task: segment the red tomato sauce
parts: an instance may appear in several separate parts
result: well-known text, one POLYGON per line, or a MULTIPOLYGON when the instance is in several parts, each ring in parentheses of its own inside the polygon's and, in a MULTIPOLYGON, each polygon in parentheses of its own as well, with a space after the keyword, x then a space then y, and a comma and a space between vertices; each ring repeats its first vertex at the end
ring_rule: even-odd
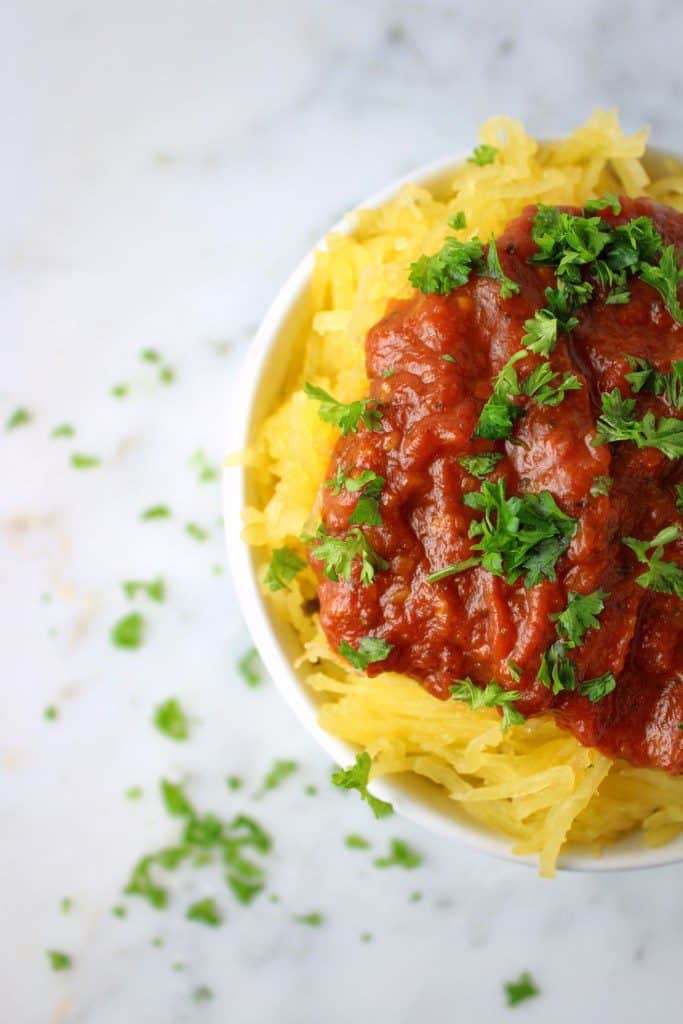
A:
MULTIPOLYGON (((394 647, 384 662, 367 666, 369 676, 388 669, 415 677, 435 698, 448 699, 451 684, 468 676, 481 687, 494 680, 507 689, 522 691, 516 706, 526 717, 552 709, 559 723, 585 744, 633 763, 683 773, 683 603, 678 597, 656 593, 634 582, 645 568, 621 541, 625 535, 650 540, 662 527, 683 522, 675 504, 675 484, 683 478, 681 464, 652 448, 639 449, 631 442, 594 446, 601 393, 619 387, 624 397, 631 395, 625 354, 645 358, 664 373, 683 355, 683 330, 671 317, 657 291, 637 278, 630 279, 630 302, 608 306, 600 293, 577 313, 579 324, 569 336, 561 331, 549 361, 555 371, 573 370, 583 384, 554 408, 522 399, 525 409, 507 442, 471 439, 482 407, 491 393, 493 379, 521 345, 524 321, 545 305, 544 289, 556 283, 553 269, 528 263, 536 248, 530 233, 536 208, 529 208, 507 228, 496 244, 504 272, 521 286, 520 294, 503 300, 498 282, 478 276, 446 296, 420 294, 396 304, 367 335, 366 358, 372 397, 382 402, 382 427, 339 438, 327 474, 332 477, 339 464, 353 476, 368 468, 385 479, 380 503, 382 526, 364 526, 362 531, 389 566, 364 587, 355 563, 349 582, 327 580, 317 560, 321 624, 335 651, 344 639, 355 648, 363 636, 381 637, 394 647), (562 510, 577 520, 576 534, 556 565, 557 579, 525 588, 523 577, 513 584, 478 567, 431 584, 428 574, 473 555, 468 529, 476 514, 461 502, 464 494, 482 485, 458 463, 458 457, 493 450, 505 455, 487 479, 504 478, 508 495, 549 490, 562 510), (579 681, 613 672, 617 689, 595 704, 576 690, 555 695, 536 678, 542 655, 558 637, 550 615, 566 609, 569 590, 587 594, 599 588, 609 593, 599 623, 570 654, 579 681), (608 494, 591 496, 590 489, 596 475, 614 478, 608 494), (519 682, 510 675, 510 660, 522 670, 519 682)), ((600 212, 613 225, 640 215, 650 216, 664 239, 683 249, 683 215, 650 201, 623 199, 621 213, 600 212)), ((322 518, 329 535, 345 536, 359 495, 322 488, 322 518)), ((639 417, 650 409, 658 416, 676 415, 663 398, 641 392, 636 397, 639 417)), ((683 565, 683 543, 668 544, 664 556, 683 565)), ((541 359, 530 353, 516 365, 521 378, 541 359)))

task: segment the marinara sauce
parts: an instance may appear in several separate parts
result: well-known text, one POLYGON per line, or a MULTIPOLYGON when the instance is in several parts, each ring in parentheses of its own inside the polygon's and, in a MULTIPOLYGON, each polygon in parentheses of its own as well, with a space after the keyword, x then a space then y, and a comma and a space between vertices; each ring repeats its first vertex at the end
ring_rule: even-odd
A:
MULTIPOLYGON (((680 464, 653 448, 638 449, 632 442, 595 445, 601 393, 617 387, 630 398, 626 354, 646 359, 662 373, 683 356, 683 328, 673 320, 657 291, 636 277, 631 278, 629 303, 611 306, 597 287, 592 301, 576 313, 579 323, 570 335, 561 331, 549 359, 553 370, 574 372, 582 384, 554 408, 520 398, 524 411, 505 442, 472 438, 495 376, 520 348, 524 322, 545 305, 544 289, 556 283, 553 269, 528 262, 537 249, 530 233, 536 208, 530 208, 508 226, 496 244, 503 271, 521 286, 519 294, 503 300, 498 282, 478 276, 446 296, 419 294, 394 306, 367 335, 366 358, 372 397, 382 404, 381 426, 338 439, 327 476, 341 467, 353 476, 368 468, 385 479, 380 502, 382 525, 361 527, 373 547, 389 565, 367 586, 360 584, 358 558, 349 581, 330 581, 317 560, 321 623, 334 650, 345 640, 355 649, 364 636, 381 637, 393 646, 385 661, 367 666, 369 676, 388 669, 410 675, 437 698, 449 698, 449 685, 468 676, 481 687, 494 680, 507 689, 522 691, 516 706, 526 717, 551 709, 559 722, 582 742, 611 756, 681 774, 683 765, 683 601, 639 586, 635 579, 645 568, 620 538, 650 539, 663 527, 683 522, 675 501, 675 484, 683 477, 680 464), (426 578, 436 570, 473 555, 469 526, 478 515, 463 504, 462 496, 482 485, 459 464, 459 457, 494 450, 504 455, 487 479, 504 478, 508 495, 550 491, 561 510, 578 521, 574 538, 555 566, 557 578, 526 588, 523 577, 512 584, 478 566, 431 584, 426 578), (558 637, 550 616, 566 608, 569 590, 587 595, 599 588, 608 593, 599 622, 569 654, 576 668, 577 689, 555 695, 536 678, 543 654, 558 637), (595 704, 579 692, 579 682, 608 672, 616 676, 617 688, 595 704), (596 476, 613 479, 607 494, 591 492, 596 476)), ((615 226, 642 215, 650 216, 665 242, 683 248, 683 215, 651 201, 622 199, 619 216, 604 210, 599 215, 615 226)), ((359 495, 322 488, 322 518, 329 535, 345 536, 359 495)), ((676 416, 664 398, 643 392, 636 396, 638 415, 676 416)), ((683 544, 676 542, 666 546, 665 558, 683 564, 683 544)), ((541 359, 530 353, 515 366, 522 378, 541 359)))

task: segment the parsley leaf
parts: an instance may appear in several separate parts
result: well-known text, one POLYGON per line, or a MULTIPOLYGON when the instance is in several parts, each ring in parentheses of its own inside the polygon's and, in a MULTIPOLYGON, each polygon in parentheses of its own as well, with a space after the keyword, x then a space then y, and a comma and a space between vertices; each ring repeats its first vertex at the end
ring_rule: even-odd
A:
POLYGON ((493 163, 498 152, 498 148, 487 144, 480 144, 474 148, 472 156, 467 159, 467 162, 472 163, 478 166, 484 166, 493 163))
POLYGON ((508 583, 514 583, 521 575, 525 575, 525 585, 528 589, 543 579, 555 580, 555 563, 566 549, 576 529, 576 521, 561 511, 548 491, 520 496, 506 496, 505 483, 502 479, 494 483, 484 480, 480 491, 463 495, 463 503, 473 510, 483 513, 482 521, 472 520, 469 531, 470 537, 481 539, 473 545, 474 551, 482 551, 481 562, 484 569, 496 575, 504 577, 508 583))
POLYGON ((334 772, 331 777, 333 784, 345 789, 357 789, 362 799, 368 803, 375 817, 379 819, 392 814, 394 809, 391 804, 372 795, 368 789, 368 784, 372 761, 370 755, 366 752, 357 755, 355 764, 346 769, 340 769, 334 772))
POLYGON ((51 968, 56 972, 67 970, 72 967, 72 957, 63 952, 54 950, 47 950, 46 954, 50 963, 51 968))
POLYGON ((646 413, 642 420, 637 420, 635 399, 624 399, 617 387, 610 392, 601 393, 602 414, 597 422, 597 433, 594 445, 626 441, 633 441, 639 448, 652 447, 660 450, 671 460, 683 457, 683 422, 675 418, 663 417, 657 420, 651 412, 646 413))
POLYGON ((569 658, 566 653, 566 646, 562 639, 554 642, 542 656, 537 676, 538 680, 555 695, 563 691, 574 691, 576 687, 576 675, 574 663, 569 658))
POLYGON ((223 923, 223 917, 216 903, 213 899, 207 898, 192 904, 188 909, 185 916, 188 920, 202 923, 215 928, 223 923))
POLYGON ((639 269, 640 278, 659 292, 672 318, 679 324, 683 324, 683 312, 678 296, 678 287, 683 279, 683 269, 681 265, 674 244, 665 247, 660 258, 659 264, 641 263, 639 269))
POLYGON ((208 538, 209 535, 207 530, 195 522, 188 522, 185 526, 185 533, 193 539, 199 542, 205 542, 208 538))
POLYGON ((272 593, 282 589, 289 590, 287 585, 306 565, 306 561, 286 546, 274 550, 264 579, 264 583, 272 593))
POLYGON ((439 251, 431 256, 423 255, 411 265, 409 275, 410 283, 420 291, 427 294, 432 293, 444 295, 467 283, 472 273, 481 263, 483 255, 483 244, 477 237, 467 241, 461 241, 453 237, 448 237, 439 251))
POLYGON ((457 461, 469 474, 480 480, 482 480, 493 471, 496 465, 505 456, 501 453, 495 452, 484 452, 476 455, 459 457, 457 461))
POLYGON ((532 319, 527 319, 524 324, 525 333, 522 338, 522 344, 535 353, 547 357, 555 347, 557 339, 558 320, 551 310, 544 308, 537 311, 532 319))
POLYGON ((204 985, 199 986, 193 991, 192 996, 194 1002, 199 1003, 209 1001, 214 998, 214 994, 210 987, 204 985))
POLYGON ((449 226, 455 231, 465 229, 467 225, 466 216, 464 211, 459 211, 449 218, 449 226))
POLYGON ((675 484, 675 502, 677 510, 679 513, 683 514, 683 484, 675 484))
POLYGON ((368 636, 361 638, 356 649, 343 639, 338 649, 339 654, 343 657, 355 668, 364 671, 370 663, 374 663, 385 660, 393 649, 393 645, 380 638, 368 636))
POLYGON ((584 205, 584 209, 590 212, 598 211, 610 208, 615 216, 618 216, 621 211, 621 204, 617 196, 613 194, 607 193, 602 197, 592 200, 587 200, 584 205))
POLYGON ((112 643, 116 646, 126 649, 138 649, 142 644, 144 639, 145 623, 143 618, 139 613, 135 612, 121 618, 114 626, 111 631, 110 636, 112 643))
POLYGON ((357 834, 349 834, 345 840, 345 845, 351 849, 369 849, 371 844, 363 837, 357 834))
POLYGON ((683 360, 673 361, 669 373, 663 373, 655 369, 647 360, 626 355, 626 358, 633 371, 625 376, 635 394, 645 390, 659 396, 664 396, 671 407, 677 410, 683 409, 683 360))
POLYGON ((57 439, 62 438, 69 438, 75 435, 74 427, 68 423, 63 423, 54 428, 51 432, 50 437, 57 439))
POLYGON ((207 457, 203 450, 197 450, 191 457, 189 461, 189 466, 196 470, 198 477, 200 483, 210 482, 218 479, 219 473, 218 466, 211 462, 207 457))
POLYGON ((504 986, 508 1006, 513 1007, 526 1000, 538 996, 540 992, 533 980, 529 972, 523 972, 517 981, 506 982, 504 986))
POLYGON ((156 708, 153 721, 157 728, 169 738, 175 741, 183 741, 189 738, 189 722, 177 698, 169 698, 156 708))
POLYGON ((374 865, 379 868, 385 868, 397 866, 406 869, 413 869, 419 867, 422 862, 422 857, 405 842, 399 839, 392 839, 390 845, 390 851, 388 855, 374 860, 374 865))
POLYGON ((171 511, 169 507, 159 503, 158 505, 150 506, 141 513, 140 517, 141 521, 149 521, 157 519, 168 518, 171 516, 171 511))
POLYGON ((511 433, 516 419, 523 415, 523 408, 511 400, 515 396, 520 395, 520 389, 517 374, 512 365, 515 356, 503 367, 495 381, 492 393, 482 409, 472 438, 480 437, 490 440, 499 440, 507 438, 511 433))
POLYGON ((553 371, 549 362, 543 362, 537 365, 521 386, 522 393, 534 398, 537 403, 554 407, 560 404, 563 400, 568 390, 580 390, 582 385, 578 378, 570 372, 565 372, 559 382, 555 383, 558 373, 553 371))
POLYGON ((492 232, 489 244, 485 270, 479 269, 480 275, 490 278, 501 283, 500 294, 502 299, 508 299, 514 294, 519 294, 520 290, 519 284, 505 275, 501 265, 494 234, 492 232))
POLYGON ((601 627, 597 617, 604 609, 604 600, 610 595, 600 588, 589 594, 582 594, 569 590, 567 608, 559 613, 549 615, 549 619, 556 623, 556 629, 559 636, 567 642, 567 646, 571 648, 576 647, 583 643, 584 636, 589 629, 596 629, 601 627))
POLYGON ((323 389, 306 382, 304 386, 304 391, 307 397, 320 402, 319 415, 322 420, 340 428, 344 436, 351 432, 358 433, 361 422, 370 431, 381 429, 381 413, 378 402, 374 399, 368 398, 357 400, 347 404, 339 402, 323 389))
POLYGON ((97 467, 101 465, 101 460, 99 457, 80 453, 73 453, 70 458, 70 462, 73 468, 78 469, 88 469, 97 467))
POLYGON ((173 783, 168 780, 162 779, 160 785, 161 794, 166 809, 171 816, 178 817, 194 817, 195 813, 193 806, 187 798, 180 784, 173 783))
POLYGON ((474 556, 468 559, 448 565, 428 575, 426 579, 428 583, 434 583, 446 578, 460 573, 470 568, 480 565, 481 561, 478 556, 474 556))
POLYGON ((5 426, 6 431, 11 431, 22 426, 29 424, 32 420, 32 415, 28 409, 24 407, 19 407, 13 412, 7 420, 5 426))
POLYGON ((318 927, 323 924, 324 918, 320 912, 315 911, 304 914, 294 915, 292 919, 298 923, 311 927, 318 927))
POLYGON ((344 537, 338 537, 327 534, 325 527, 321 524, 315 537, 305 539, 320 542, 311 552, 312 556, 324 563, 323 571, 325 576, 334 582, 338 582, 340 578, 346 581, 350 579, 353 562, 356 557, 361 558, 360 582, 367 586, 372 583, 376 570, 388 569, 388 563, 377 554, 359 528, 355 527, 344 537))
POLYGON ((521 692, 516 690, 506 690, 497 683, 492 681, 483 688, 474 684, 470 678, 466 677, 465 679, 456 681, 449 689, 453 699, 468 703, 473 711, 486 707, 500 707, 503 713, 502 722, 503 732, 511 725, 523 724, 526 720, 524 715, 512 707, 512 703, 521 697, 521 692))
POLYGON ((590 489, 590 495, 594 497, 601 495, 606 496, 609 492, 613 483, 613 477, 597 475, 593 479, 590 489))
POLYGON ((587 696, 591 703, 595 703, 603 699, 616 688, 617 683, 614 676, 610 671, 600 676, 592 679, 586 680, 580 685, 580 691, 583 696, 587 696))
POLYGON ((683 599, 683 569, 676 563, 662 559, 665 545, 680 539, 681 533, 680 526, 676 524, 660 530, 656 536, 649 541, 626 537, 621 541, 632 550, 638 560, 647 566, 647 571, 636 578, 636 582, 642 587, 663 594, 672 594, 683 599))

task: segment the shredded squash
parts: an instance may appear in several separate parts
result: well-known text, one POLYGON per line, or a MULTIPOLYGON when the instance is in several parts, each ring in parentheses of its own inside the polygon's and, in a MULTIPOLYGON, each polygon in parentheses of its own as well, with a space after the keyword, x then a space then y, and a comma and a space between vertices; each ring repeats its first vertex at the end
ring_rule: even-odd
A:
MULTIPOLYGON (((467 217, 467 234, 487 238, 497 233, 529 203, 578 204, 607 192, 651 196, 683 211, 683 176, 675 166, 663 166, 659 180, 651 181, 642 164, 648 132, 624 135, 615 112, 597 111, 566 140, 539 144, 516 120, 495 116, 482 127, 478 141, 498 148, 495 162, 482 166, 464 162, 436 196, 418 185, 408 185, 381 208, 354 212, 349 235, 331 234, 316 255, 311 284, 312 315, 299 340, 299 362, 292 389, 282 395, 245 458, 260 499, 244 512, 244 538, 263 555, 263 572, 273 550, 286 544, 304 555, 299 534, 317 523, 316 501, 339 432, 319 419, 317 403, 308 400, 301 389, 305 380, 315 382, 346 402, 365 396, 368 386, 364 366, 364 339, 369 328, 382 317, 389 299, 409 297, 408 268, 421 254, 438 250, 447 232, 449 218, 461 209, 467 217)), ((316 591, 314 575, 307 569, 285 590, 267 596, 298 635, 308 685, 323 698, 319 720, 327 731, 371 753, 374 775, 415 772, 446 792, 463 813, 496 833, 507 835, 516 854, 537 854, 542 875, 552 876, 562 847, 568 842, 584 844, 595 850, 638 828, 647 845, 666 843, 683 829, 683 780, 652 770, 637 769, 582 746, 547 714, 502 732, 497 712, 487 709, 474 712, 461 702, 440 702, 407 677, 388 672, 371 679, 351 669, 329 648, 316 616, 307 610, 316 591)))

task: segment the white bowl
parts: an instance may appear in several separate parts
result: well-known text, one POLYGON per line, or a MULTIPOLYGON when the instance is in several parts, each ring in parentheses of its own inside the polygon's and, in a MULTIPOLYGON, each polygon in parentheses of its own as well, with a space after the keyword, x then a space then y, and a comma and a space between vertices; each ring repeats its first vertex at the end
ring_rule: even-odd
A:
MULTIPOLYGON (((240 607, 260 657, 283 697, 306 729, 335 762, 345 766, 353 762, 357 751, 349 744, 326 733, 317 722, 319 700, 294 667, 294 661, 301 652, 299 643, 290 627, 276 618, 259 588, 252 551, 241 538, 241 510, 249 503, 250 483, 248 468, 226 468, 223 477, 223 510, 230 566, 240 607)), ((236 386, 231 388, 232 405, 228 452, 236 452, 250 443, 264 417, 270 412, 281 389, 294 348, 292 343, 307 312, 309 283, 314 259, 312 250, 292 273, 270 307, 248 351, 236 386)), ((374 781, 371 790, 394 805, 395 811, 432 832, 497 857, 537 866, 536 857, 517 857, 510 851, 511 839, 491 831, 467 818, 435 785, 412 775, 374 781)), ((557 869, 580 871, 614 871, 665 865, 683 860, 683 834, 661 848, 644 848, 635 834, 607 847, 601 858, 579 847, 565 849, 557 869)), ((464 155, 444 158, 421 166, 360 204, 364 208, 375 208, 390 199, 402 185, 412 182, 438 189, 453 168, 465 159, 464 155)), ((350 226, 341 220, 329 230, 347 234, 350 226)), ((650 150, 650 162, 659 161, 664 154, 650 150)))

